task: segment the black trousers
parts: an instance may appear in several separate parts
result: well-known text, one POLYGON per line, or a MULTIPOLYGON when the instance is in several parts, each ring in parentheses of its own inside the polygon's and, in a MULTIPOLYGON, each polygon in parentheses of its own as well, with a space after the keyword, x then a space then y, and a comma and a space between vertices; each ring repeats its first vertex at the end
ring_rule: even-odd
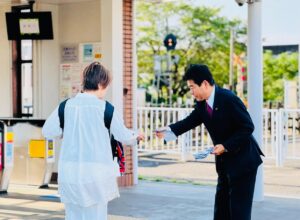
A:
POLYGON ((257 169, 249 172, 241 176, 232 178, 228 175, 224 173, 219 173, 218 179, 218 183, 216 189, 215 201, 214 214, 214 220, 251 220, 251 215, 252 203, 254 191, 257 169))

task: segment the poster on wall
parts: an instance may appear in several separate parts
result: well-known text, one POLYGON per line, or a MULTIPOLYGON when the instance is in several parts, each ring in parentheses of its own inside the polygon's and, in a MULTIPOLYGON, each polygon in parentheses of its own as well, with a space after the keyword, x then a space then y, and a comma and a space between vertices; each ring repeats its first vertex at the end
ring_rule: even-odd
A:
POLYGON ((78 45, 76 44, 67 44, 65 45, 61 45, 61 63, 77 63, 78 61, 78 45))
POLYGON ((83 62, 92 62, 93 60, 93 45, 91 44, 84 44, 83 47, 83 62))
POLYGON ((101 43, 82 43, 79 45, 80 57, 80 61, 78 62, 85 63, 89 63, 97 61, 100 62, 102 57, 101 48, 101 43))
POLYGON ((81 82, 82 80, 82 75, 83 71, 88 64, 84 63, 71 63, 67 64, 61 64, 60 67, 60 100, 64 100, 68 98, 73 97, 79 92, 81 92, 82 88, 81 82))

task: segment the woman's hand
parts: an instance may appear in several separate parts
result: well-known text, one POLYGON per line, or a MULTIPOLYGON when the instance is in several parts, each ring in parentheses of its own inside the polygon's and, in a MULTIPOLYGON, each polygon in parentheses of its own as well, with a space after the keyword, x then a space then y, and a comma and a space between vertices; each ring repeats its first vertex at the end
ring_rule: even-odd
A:
POLYGON ((138 142, 144 140, 145 138, 144 134, 143 133, 139 133, 137 137, 137 140, 138 142))

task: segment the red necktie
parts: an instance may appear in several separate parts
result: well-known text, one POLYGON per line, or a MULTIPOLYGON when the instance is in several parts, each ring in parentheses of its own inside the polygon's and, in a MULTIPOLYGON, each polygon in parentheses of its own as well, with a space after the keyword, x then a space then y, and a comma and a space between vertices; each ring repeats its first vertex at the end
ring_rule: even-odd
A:
POLYGON ((206 109, 209 116, 212 117, 213 111, 209 104, 206 102, 206 109))

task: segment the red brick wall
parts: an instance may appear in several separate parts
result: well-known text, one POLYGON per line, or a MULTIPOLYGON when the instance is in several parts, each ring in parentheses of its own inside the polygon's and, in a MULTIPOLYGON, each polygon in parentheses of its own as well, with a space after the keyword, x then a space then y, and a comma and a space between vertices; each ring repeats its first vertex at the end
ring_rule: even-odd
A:
MULTIPOLYGON (((133 50, 132 46, 133 42, 133 21, 132 23, 133 15, 133 4, 134 0, 123 0, 123 63, 123 80, 124 88, 127 89, 127 93, 124 97, 123 101, 124 107, 124 113, 123 111, 125 124, 129 128, 133 128, 133 110, 132 106, 133 102, 133 94, 132 96, 133 85, 132 80, 133 82, 133 50)), ((126 170, 125 175, 119 178, 119 186, 129 186, 133 185, 133 176, 132 151, 130 147, 125 147, 125 163, 126 170)))

